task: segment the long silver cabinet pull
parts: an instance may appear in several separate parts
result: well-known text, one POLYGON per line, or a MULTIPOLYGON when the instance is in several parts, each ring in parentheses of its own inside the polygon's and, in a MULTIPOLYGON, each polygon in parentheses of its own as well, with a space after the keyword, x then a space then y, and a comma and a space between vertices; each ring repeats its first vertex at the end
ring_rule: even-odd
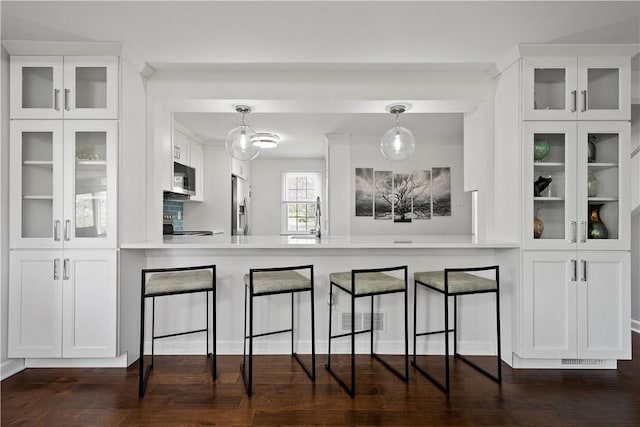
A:
POLYGON ((582 96, 582 103, 581 112, 585 112, 587 108, 587 92, 586 90, 582 90, 581 92, 582 96))
POLYGON ((580 243, 586 243, 587 239, 587 222, 585 221, 581 221, 581 226, 582 230, 580 243))
POLYGON ((572 265, 572 269, 573 273, 571 279, 572 282, 575 282, 577 279, 577 261, 574 259, 571 260, 572 265))
POLYGON ((571 91, 573 103, 572 105, 571 112, 576 112, 577 106, 577 93, 576 89, 571 91))
POLYGON ((586 260, 581 260, 582 272, 582 276, 581 281, 586 282, 587 280, 587 265, 586 260))
POLYGON ((576 243, 577 239, 577 222, 575 221, 571 221, 572 233, 571 243, 576 243))
POLYGON ((56 111, 60 111, 59 100, 59 96, 60 90, 58 89, 54 89, 54 108, 56 111))
POLYGON ((55 220, 54 223, 54 241, 60 241, 60 220, 55 220))
POLYGON ((63 280, 69 280, 70 276, 69 275, 70 264, 70 260, 69 258, 65 258, 63 264, 63 280))
POLYGON ((55 260, 54 258, 54 267, 53 278, 54 280, 58 280, 59 278, 59 268, 60 258, 56 258, 55 260))
POLYGON ((65 89, 64 92, 64 107, 66 111, 68 111, 70 110, 69 103, 69 97, 70 89, 65 89))
POLYGON ((68 220, 65 220, 64 233, 64 239, 65 241, 69 241, 70 239, 70 220, 66 219, 68 220))

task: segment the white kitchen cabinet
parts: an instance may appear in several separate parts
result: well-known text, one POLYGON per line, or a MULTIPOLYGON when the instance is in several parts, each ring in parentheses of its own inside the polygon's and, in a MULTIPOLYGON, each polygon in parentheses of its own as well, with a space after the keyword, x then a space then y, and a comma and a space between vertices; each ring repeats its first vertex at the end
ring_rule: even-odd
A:
POLYGON ((523 241, 525 249, 603 249, 628 250, 630 243, 628 230, 630 225, 629 145, 630 125, 626 122, 599 121, 587 122, 566 121, 542 122, 529 121, 524 123, 523 182, 524 207, 523 212, 523 241), (534 194, 534 181, 551 178, 551 183, 538 194, 534 194), (541 234, 537 233, 542 225, 541 234))
POLYGON ((203 176, 204 170, 204 151, 202 145, 191 136, 191 132, 179 123, 174 122, 173 141, 173 147, 172 151, 173 157, 173 161, 191 167, 195 170, 196 194, 189 197, 189 201, 204 201, 204 181, 203 176))
POLYGON ((181 131, 176 129, 174 133, 173 146, 173 161, 189 166, 190 166, 190 150, 191 142, 190 138, 181 131))
POLYGON ((118 57, 89 56, 10 56, 10 109, 11 119, 118 119, 118 57))
POLYGON ((231 158, 231 174, 244 179, 250 183, 251 166, 249 161, 244 161, 238 160, 234 158, 231 158))
POLYGON ((586 359, 627 359, 631 357, 631 341, 629 300, 630 296, 630 256, 628 252, 553 251, 524 251, 524 278, 522 297, 521 337, 518 355, 525 358, 586 359))
POLYGON ((204 201, 204 151, 201 145, 195 142, 190 145, 190 161, 191 167, 195 168, 196 190, 196 195, 191 196, 189 200, 194 201, 204 201))
POLYGON ((10 193, 11 248, 115 248, 117 244, 117 122, 110 120, 11 120, 11 158, 10 171, 12 183, 10 193))
POLYGON ((12 250, 10 254, 9 323, 8 355, 12 358, 116 357, 117 269, 116 250, 12 250))
POLYGON ((588 57, 561 56, 557 57, 525 57, 523 61, 524 103, 524 120, 630 120, 630 58, 610 57, 588 57))

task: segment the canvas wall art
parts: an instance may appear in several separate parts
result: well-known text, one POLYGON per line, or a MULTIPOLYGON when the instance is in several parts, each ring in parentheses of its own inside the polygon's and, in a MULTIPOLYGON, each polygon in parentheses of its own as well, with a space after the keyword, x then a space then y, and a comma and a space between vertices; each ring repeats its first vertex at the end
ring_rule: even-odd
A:
POLYGON ((374 209, 374 218, 378 220, 392 220, 393 198, 393 189, 392 185, 393 175, 391 171, 374 171, 375 200, 374 209))
POLYGON ((355 181, 355 215, 365 217, 373 217, 373 168, 356 168, 355 181))
POLYGON ((451 175, 449 167, 442 167, 438 168, 432 168, 432 186, 433 208, 433 216, 451 216, 451 175))
POLYGON ((393 214, 394 222, 412 222, 412 205, 413 183, 412 174, 403 174, 399 173, 393 175, 393 214))
POLYGON ((413 204, 413 220, 422 220, 431 219, 431 170, 422 170, 420 171, 414 171, 412 176, 413 182, 412 196, 413 204))

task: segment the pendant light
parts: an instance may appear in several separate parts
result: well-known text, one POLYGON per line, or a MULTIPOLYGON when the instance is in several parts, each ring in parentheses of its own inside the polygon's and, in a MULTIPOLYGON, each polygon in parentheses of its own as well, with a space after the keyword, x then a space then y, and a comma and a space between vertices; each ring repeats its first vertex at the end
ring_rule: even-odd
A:
POLYGON ((253 144, 252 141, 256 134, 251 127, 245 124, 245 114, 249 113, 253 110, 250 106, 244 105, 235 105, 235 111, 242 114, 242 120, 240 125, 229 132, 225 142, 225 146, 228 153, 234 158, 241 161, 249 161, 255 159, 260 152, 260 147, 253 144))
POLYGON ((396 115, 396 121, 395 126, 387 131, 383 136, 380 145, 380 149, 383 156, 393 161, 401 161, 406 159, 413 154, 415 147, 415 140, 411 131, 406 128, 400 126, 399 121, 399 115, 408 109, 408 105, 397 104, 399 105, 392 105, 387 108, 389 112, 396 115))
POLYGON ((255 134, 255 136, 251 138, 251 143, 255 146, 262 148, 274 148, 278 146, 279 141, 280 137, 278 135, 269 133, 260 132, 255 134))

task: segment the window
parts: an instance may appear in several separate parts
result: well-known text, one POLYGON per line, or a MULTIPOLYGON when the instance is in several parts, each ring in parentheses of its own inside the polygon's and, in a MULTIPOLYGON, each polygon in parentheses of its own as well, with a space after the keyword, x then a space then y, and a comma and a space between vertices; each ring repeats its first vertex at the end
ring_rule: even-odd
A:
POLYGON ((321 195, 321 177, 319 172, 284 172, 283 177, 282 210, 282 225, 281 229, 283 234, 307 234, 316 227, 315 218, 317 197, 321 195))

